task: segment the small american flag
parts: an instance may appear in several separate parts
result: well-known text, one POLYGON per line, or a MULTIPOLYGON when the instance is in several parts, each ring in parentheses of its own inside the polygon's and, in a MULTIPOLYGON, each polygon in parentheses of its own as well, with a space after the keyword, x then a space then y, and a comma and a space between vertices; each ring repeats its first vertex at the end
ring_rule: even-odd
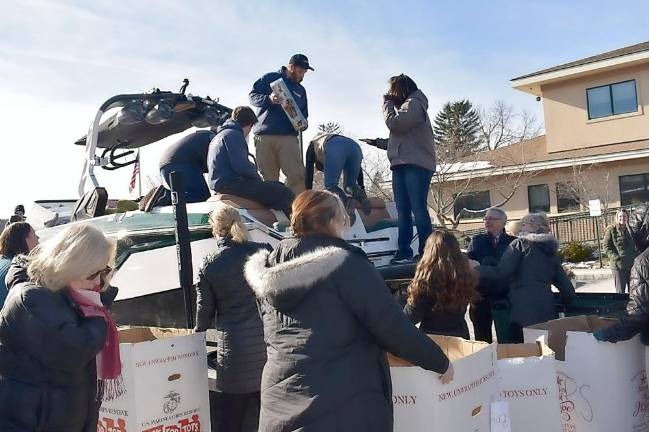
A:
POLYGON ((132 192, 135 188, 137 178, 140 174, 140 166, 139 149, 138 151, 132 174, 129 185, 129 193, 133 193, 132 192))

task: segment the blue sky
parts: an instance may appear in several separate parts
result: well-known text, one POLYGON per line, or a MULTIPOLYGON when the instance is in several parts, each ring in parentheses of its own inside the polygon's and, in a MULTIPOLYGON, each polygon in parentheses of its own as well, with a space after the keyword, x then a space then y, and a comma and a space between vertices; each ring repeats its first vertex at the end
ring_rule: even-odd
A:
MULTIPOLYGON (((279 68, 295 51, 307 53, 317 72, 307 74, 304 84, 309 94, 311 124, 338 120, 352 137, 387 135, 380 114, 380 99, 390 75, 403 72, 411 75, 429 97, 432 116, 445 101, 466 98, 480 105, 488 105, 499 98, 542 117, 542 108, 533 97, 511 89, 509 79, 539 69, 640 42, 649 40, 649 1, 618 2, 590 1, 333 1, 319 3, 299 1, 249 2, 225 1, 60 1, 4 0, 0 26, 0 135, 4 149, 0 162, 0 179, 4 189, 0 197, 0 217, 6 216, 17 202, 28 204, 35 199, 75 197, 84 151, 71 143, 85 133, 100 103, 116 93, 145 91, 153 87, 176 91, 184 77, 191 78, 190 93, 219 97, 224 104, 234 106, 246 103, 251 83, 263 73, 279 68)), ((128 170, 100 177, 112 196, 127 196, 128 170)), ((146 148, 142 156, 143 173, 156 174, 158 157, 169 141, 146 148)))

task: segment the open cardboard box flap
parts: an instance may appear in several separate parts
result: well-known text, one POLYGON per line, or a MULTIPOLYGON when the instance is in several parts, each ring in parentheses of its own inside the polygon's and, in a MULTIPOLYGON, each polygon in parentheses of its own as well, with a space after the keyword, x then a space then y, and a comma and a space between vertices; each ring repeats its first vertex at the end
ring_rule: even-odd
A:
POLYGON ((543 330, 548 332, 547 344, 556 354, 558 360, 565 360, 565 355, 566 333, 570 331, 591 333, 597 330, 608 327, 616 323, 617 319, 605 318, 594 316, 574 316, 553 320, 543 323, 530 326, 528 328, 536 330, 543 330))
MULTIPOLYGON (((450 361, 455 361, 475 353, 489 346, 490 345, 484 342, 468 341, 457 337, 433 335, 428 335, 433 341, 439 345, 450 361)), ((387 353, 390 367, 410 367, 415 365, 390 353, 387 353)))
POLYGON ((120 343, 129 343, 133 344, 143 342, 188 335, 193 334, 193 330, 186 329, 166 328, 149 327, 129 326, 118 327, 118 335, 120 343))
POLYGON ((533 357, 554 356, 554 352, 546 345, 540 341, 535 342, 537 343, 517 344, 497 344, 497 360, 518 358, 533 357))

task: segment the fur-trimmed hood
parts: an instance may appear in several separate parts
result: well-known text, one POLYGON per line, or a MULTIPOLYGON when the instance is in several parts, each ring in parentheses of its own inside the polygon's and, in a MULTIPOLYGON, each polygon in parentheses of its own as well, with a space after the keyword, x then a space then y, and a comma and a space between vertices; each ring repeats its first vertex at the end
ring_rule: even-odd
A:
POLYGON ((542 251, 549 255, 553 255, 557 252, 559 244, 558 241, 554 235, 550 233, 542 234, 531 233, 521 232, 518 236, 519 239, 535 244, 540 247, 542 251))
POLYGON ((314 287, 316 283, 328 277, 344 263, 350 252, 342 248, 334 246, 327 246, 308 252, 297 257, 283 262, 279 262, 273 265, 269 260, 270 252, 262 250, 251 256, 244 267, 244 276, 258 298, 266 298, 275 308, 290 308, 300 303, 306 293, 314 287))

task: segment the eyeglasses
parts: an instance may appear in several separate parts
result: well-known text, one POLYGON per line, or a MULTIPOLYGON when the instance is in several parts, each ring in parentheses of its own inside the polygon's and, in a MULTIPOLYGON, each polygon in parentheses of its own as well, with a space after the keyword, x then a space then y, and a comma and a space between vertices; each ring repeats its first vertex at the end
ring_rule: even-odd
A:
POLYGON ((96 272, 87 277, 88 278, 85 279, 90 281, 94 280, 98 277, 104 278, 105 277, 113 271, 112 267, 108 266, 103 269, 96 272))

